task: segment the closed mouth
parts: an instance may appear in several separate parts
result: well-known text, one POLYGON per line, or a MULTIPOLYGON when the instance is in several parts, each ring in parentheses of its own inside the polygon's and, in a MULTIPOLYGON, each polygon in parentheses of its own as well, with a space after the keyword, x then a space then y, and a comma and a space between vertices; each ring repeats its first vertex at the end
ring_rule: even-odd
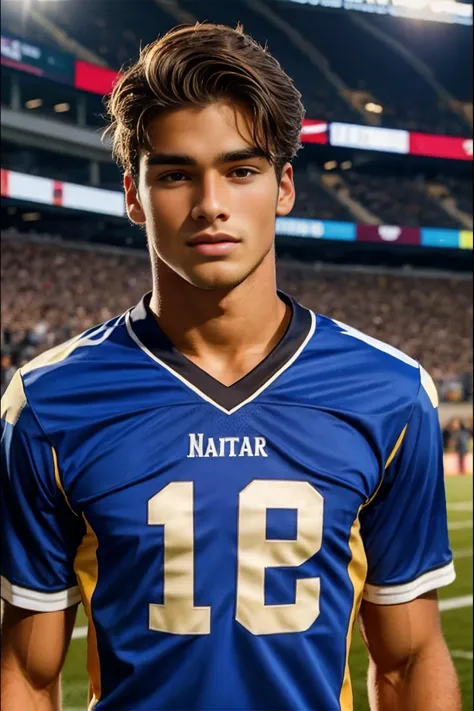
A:
POLYGON ((231 242, 235 243, 241 241, 236 238, 230 235, 223 233, 217 233, 213 234, 204 234, 198 235, 190 240, 188 243, 189 246, 195 246, 201 244, 212 244, 227 243, 231 242))

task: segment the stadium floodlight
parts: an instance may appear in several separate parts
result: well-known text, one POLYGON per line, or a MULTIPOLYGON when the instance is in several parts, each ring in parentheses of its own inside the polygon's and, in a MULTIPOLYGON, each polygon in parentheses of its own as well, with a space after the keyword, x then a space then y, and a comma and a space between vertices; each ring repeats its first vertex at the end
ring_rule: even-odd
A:
POLYGON ((366 103, 364 109, 368 112, 379 114, 383 113, 383 106, 377 103, 372 102, 368 102, 369 103, 366 103))
POLYGON ((70 106, 69 103, 65 102, 63 103, 59 103, 54 105, 54 111, 57 113, 64 113, 70 110, 70 106))
POLYGON ((30 110, 32 110, 38 108, 43 105, 43 100, 40 98, 34 98, 36 99, 32 99, 25 102, 25 107, 30 110))

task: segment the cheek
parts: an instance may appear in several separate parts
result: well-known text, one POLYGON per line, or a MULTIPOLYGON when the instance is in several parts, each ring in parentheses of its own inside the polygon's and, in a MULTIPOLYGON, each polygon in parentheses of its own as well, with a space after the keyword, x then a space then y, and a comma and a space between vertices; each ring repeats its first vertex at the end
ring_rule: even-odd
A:
POLYGON ((253 185, 249 185, 245 195, 240 195, 239 203, 241 208, 244 207, 246 213, 256 219, 263 222, 269 219, 269 217, 275 214, 278 196, 278 190, 276 184, 271 180, 253 183, 253 185))
POLYGON ((179 198, 178 191, 155 191, 148 189, 144 205, 144 210, 148 224, 156 224, 164 227, 168 225, 172 226, 182 220, 183 210, 183 202, 179 198))

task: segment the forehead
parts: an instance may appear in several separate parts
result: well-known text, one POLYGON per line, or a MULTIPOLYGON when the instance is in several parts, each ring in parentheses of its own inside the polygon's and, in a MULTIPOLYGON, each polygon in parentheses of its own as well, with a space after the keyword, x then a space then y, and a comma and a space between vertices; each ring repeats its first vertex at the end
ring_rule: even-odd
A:
POLYGON ((249 113, 245 109, 225 103, 217 103, 204 107, 188 107, 168 112, 153 119, 148 126, 148 133, 153 152, 185 153, 198 159, 202 158, 209 159, 213 154, 217 155, 223 151, 249 147, 255 145, 252 135, 252 120, 249 113))

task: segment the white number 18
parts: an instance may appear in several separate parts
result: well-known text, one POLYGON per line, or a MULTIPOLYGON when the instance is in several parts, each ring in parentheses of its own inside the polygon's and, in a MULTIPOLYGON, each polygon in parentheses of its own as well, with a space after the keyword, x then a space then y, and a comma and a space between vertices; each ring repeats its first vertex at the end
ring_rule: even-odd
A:
MULTIPOLYGON (((254 480, 239 494, 238 549, 238 566, 236 602, 236 620, 254 635, 303 632, 311 626, 319 615, 320 578, 301 578, 297 580, 295 602, 291 604, 265 605, 265 569, 270 568, 300 566, 320 550, 322 542, 323 520, 323 496, 306 481, 254 480), (271 540, 266 537, 267 509, 295 509, 297 513, 297 535, 295 540, 271 540)), ((172 482, 148 501, 148 525, 164 525, 164 604, 149 604, 149 625, 151 630, 182 635, 205 635, 211 632, 211 608, 194 606, 194 482, 172 482)))

